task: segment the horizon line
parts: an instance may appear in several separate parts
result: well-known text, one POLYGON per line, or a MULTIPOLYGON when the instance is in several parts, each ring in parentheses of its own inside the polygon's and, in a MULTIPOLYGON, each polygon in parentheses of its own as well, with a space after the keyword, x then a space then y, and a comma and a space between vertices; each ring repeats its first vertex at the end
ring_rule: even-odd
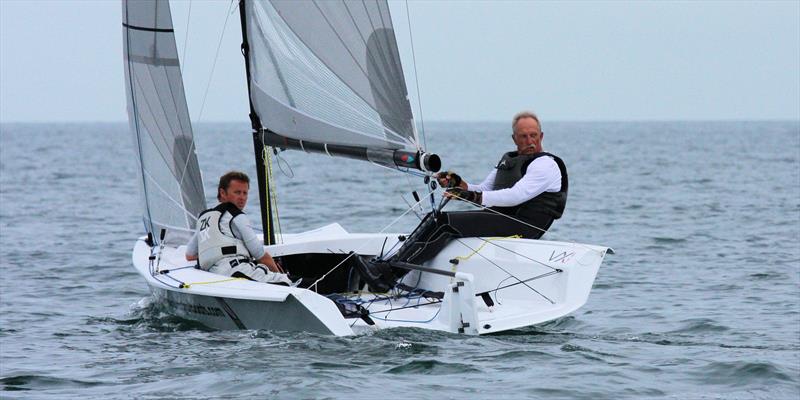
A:
MULTIPOLYGON (((594 119, 550 119, 544 120, 548 123, 556 122, 603 123, 634 122, 800 122, 800 117, 795 118, 699 118, 677 119, 679 118, 625 119, 602 118, 594 119)), ((0 120, 0 124, 115 124, 126 124, 130 122, 126 120, 15 120, 5 121, 0 120)), ((510 120, 502 119, 485 120, 475 119, 465 119, 461 120, 453 119, 436 119, 424 121, 427 123, 508 123, 510 120)), ((192 124, 231 124, 235 123, 250 124, 249 120, 208 120, 197 122, 192 120, 192 124)), ((414 121, 418 123, 421 121, 414 121)))

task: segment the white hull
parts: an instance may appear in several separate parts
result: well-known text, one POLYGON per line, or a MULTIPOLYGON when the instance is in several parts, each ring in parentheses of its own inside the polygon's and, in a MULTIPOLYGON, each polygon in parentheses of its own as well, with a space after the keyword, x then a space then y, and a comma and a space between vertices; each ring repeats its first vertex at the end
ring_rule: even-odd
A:
MULTIPOLYGON (((369 318, 345 318, 332 300, 311 290, 233 279, 192 268, 184 258, 184 247, 167 247, 154 251, 141 239, 135 244, 132 263, 147 282, 155 299, 171 313, 219 329, 264 329, 290 331, 305 331, 344 336, 371 330, 396 327, 413 327, 471 334, 491 333, 539 324, 565 316, 585 304, 602 260, 610 248, 573 243, 520 239, 465 238, 452 242, 425 266, 457 274, 453 277, 411 270, 402 280, 405 285, 444 294, 441 300, 417 296, 392 298, 384 294, 362 294, 357 300, 369 313, 369 318), (166 273, 150 274, 156 268, 166 273), (458 266, 449 262, 459 257, 458 266), (152 252, 156 260, 148 260, 152 252)), ((379 255, 384 244, 388 250, 397 242, 398 234, 350 234, 336 223, 310 232, 284 236, 285 243, 267 247, 272 256, 341 254, 340 258, 352 251, 364 255, 379 255)), ((288 265, 289 270, 312 267, 324 272, 334 265, 288 265)), ((347 268, 346 262, 338 268, 347 268)), ((333 274, 325 280, 336 278, 333 274)))

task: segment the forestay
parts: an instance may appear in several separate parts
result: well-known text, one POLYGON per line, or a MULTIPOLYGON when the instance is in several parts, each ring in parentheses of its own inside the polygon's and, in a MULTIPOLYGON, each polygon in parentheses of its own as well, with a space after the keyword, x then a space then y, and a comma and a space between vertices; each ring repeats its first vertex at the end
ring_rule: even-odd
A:
POLYGON ((186 242, 191 233, 196 216, 206 207, 199 168, 194 147, 193 137, 180 69, 168 0, 144 0, 130 1, 122 0, 124 54, 127 102, 130 126, 137 155, 140 184, 142 191, 144 223, 147 230, 157 239, 161 229, 168 229, 165 242, 179 244, 186 242))
POLYGON ((310 143, 350 146, 369 149, 420 150, 413 123, 413 119, 387 1, 275 1, 244 1, 246 33, 249 41, 250 92, 254 109, 264 127, 280 136, 310 143))

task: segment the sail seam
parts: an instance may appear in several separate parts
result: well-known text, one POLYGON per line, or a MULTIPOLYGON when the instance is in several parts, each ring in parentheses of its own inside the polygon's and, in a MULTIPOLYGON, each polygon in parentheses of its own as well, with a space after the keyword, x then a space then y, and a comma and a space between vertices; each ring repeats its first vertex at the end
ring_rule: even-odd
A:
MULTIPOLYGON (((152 28, 144 27, 128 24, 123 22, 122 25, 127 28, 129 29, 141 31, 154 32, 174 32, 174 29, 170 28, 169 29, 165 28, 152 28)), ((126 14, 127 12, 127 4, 126 6, 126 14)))

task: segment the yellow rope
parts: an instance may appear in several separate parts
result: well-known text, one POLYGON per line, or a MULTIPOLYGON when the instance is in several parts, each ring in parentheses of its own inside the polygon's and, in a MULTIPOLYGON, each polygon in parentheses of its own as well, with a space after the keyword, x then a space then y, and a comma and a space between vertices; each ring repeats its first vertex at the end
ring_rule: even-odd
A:
POLYGON ((184 288, 188 288, 192 286, 193 285, 202 285, 207 284, 220 283, 239 280, 244 280, 244 278, 232 278, 228 279, 214 281, 198 282, 187 283, 184 283, 184 288))
POLYGON ((282 236, 282 232, 279 212, 277 190, 277 185, 273 175, 272 162, 271 154, 268 154, 269 160, 269 178, 271 183, 270 188, 271 186, 273 208, 275 212, 275 220, 277 241, 283 244, 282 236))
MULTIPOLYGON (((265 144, 262 148, 262 161, 265 166, 265 178, 266 180, 265 185, 269 183, 268 176, 268 172, 269 168, 267 167, 268 153, 267 147, 265 144)), ((270 237, 271 229, 270 222, 271 218, 267 218, 265 230, 264 234, 266 238, 270 237)), ((261 204, 262 208, 267 205, 261 204)), ((269 194, 266 195, 269 196, 269 194)))
MULTIPOLYGON (((265 175, 265 179, 266 179, 270 189, 268 195, 273 205, 271 208, 275 210, 275 225, 276 243, 279 239, 282 243, 282 238, 280 235, 281 231, 280 226, 280 219, 278 211, 277 196, 276 186, 273 177, 271 164, 272 160, 268 146, 264 145, 262 151, 262 160, 264 161, 265 175)), ((265 235, 270 235, 273 228, 270 224, 268 219, 267 225, 268 224, 265 235)))
MULTIPOLYGON (((491 241, 497 240, 510 239, 517 239, 523 237, 520 235, 513 235, 506 237, 491 237, 484 239, 484 243, 476 249, 472 251, 469 255, 463 256, 456 256, 455 259, 460 260, 466 260, 470 258, 474 255, 481 251, 481 249, 491 241)), ((452 264, 451 272, 456 272, 456 268, 457 264, 452 264)))

